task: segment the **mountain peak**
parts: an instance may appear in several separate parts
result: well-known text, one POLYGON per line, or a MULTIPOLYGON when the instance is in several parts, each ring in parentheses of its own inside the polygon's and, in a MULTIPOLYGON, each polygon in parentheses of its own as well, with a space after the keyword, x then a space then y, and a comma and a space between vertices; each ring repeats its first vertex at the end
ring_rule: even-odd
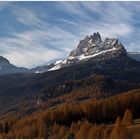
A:
POLYGON ((101 41, 101 37, 98 31, 97 33, 93 33, 93 35, 91 35, 92 39, 96 40, 97 42, 98 40, 101 41))
POLYGON ((54 64, 54 66, 50 69, 48 71, 59 69, 63 67, 69 66, 73 64, 78 63, 78 62, 87 60, 91 58, 95 61, 108 59, 113 58, 121 57, 122 56, 126 56, 127 53, 124 47, 121 43, 118 42, 118 39, 114 38, 108 38, 107 36, 103 42, 100 35, 97 31, 97 33, 93 33, 92 35, 88 36, 86 36, 83 40, 79 41, 79 43, 76 49, 70 52, 68 58, 58 64, 54 64))
POLYGON ((20 67, 17 67, 10 63, 9 60, 8 60, 2 56, 0 56, 0 75, 3 75, 17 73, 24 73, 28 72, 28 69, 20 67))
POLYGON ((9 63, 9 61, 5 58, 2 56, 0 56, 0 63, 9 63))
POLYGON ((86 53, 86 51, 90 48, 95 44, 99 44, 100 43, 101 45, 102 42, 100 34, 98 32, 96 33, 92 33, 94 34, 90 36, 86 36, 83 40, 80 41, 77 48, 75 49, 77 50, 72 50, 74 51, 70 52, 70 56, 74 56, 73 57, 86 53))
POLYGON ((81 42, 84 41, 88 41, 92 39, 92 41, 96 41, 100 40, 101 42, 101 37, 99 33, 97 32, 98 33, 93 33, 93 35, 87 36, 83 39, 85 40, 81 40, 81 42))
POLYGON ((70 52, 69 58, 72 58, 83 55, 86 56, 88 56, 96 54, 103 52, 111 51, 115 51, 115 50, 119 52, 119 54, 122 53, 126 54, 126 51, 122 44, 118 42, 118 39, 112 38, 108 38, 107 36, 103 42, 100 35, 97 31, 97 33, 92 33, 94 34, 90 36, 86 36, 83 40, 82 39, 79 43, 76 49, 70 52))

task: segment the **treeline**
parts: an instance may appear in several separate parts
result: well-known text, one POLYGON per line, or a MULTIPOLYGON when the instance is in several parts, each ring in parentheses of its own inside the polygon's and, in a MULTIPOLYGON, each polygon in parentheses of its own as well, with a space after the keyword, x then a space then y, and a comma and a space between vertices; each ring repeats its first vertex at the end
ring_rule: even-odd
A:
POLYGON ((128 133, 127 126, 133 123, 133 118, 138 118, 140 117, 139 107, 140 109, 140 89, 132 91, 111 97, 105 99, 101 99, 97 100, 97 99, 92 100, 81 103, 59 105, 58 107, 54 108, 49 108, 45 111, 35 113, 30 116, 21 119, 13 118, 6 118, 0 121, 0 137, 3 138, 132 138, 128 133), (116 121, 115 125, 111 125, 116 121), (86 134, 85 132, 86 129, 86 134))

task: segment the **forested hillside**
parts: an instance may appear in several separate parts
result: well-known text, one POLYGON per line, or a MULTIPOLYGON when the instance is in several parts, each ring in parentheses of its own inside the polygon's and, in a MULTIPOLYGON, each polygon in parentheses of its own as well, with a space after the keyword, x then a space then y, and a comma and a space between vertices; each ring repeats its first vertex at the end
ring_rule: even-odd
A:
POLYGON ((140 106, 140 89, 136 89, 128 92, 104 99, 95 99, 79 103, 68 103, 58 106, 53 109, 49 108, 46 108, 46 111, 36 112, 31 115, 17 120, 15 116, 3 118, 0 123, 0 137, 3 138, 132 138, 134 134, 128 133, 128 127, 134 124, 133 119, 139 118, 140 116, 139 110, 140 106))

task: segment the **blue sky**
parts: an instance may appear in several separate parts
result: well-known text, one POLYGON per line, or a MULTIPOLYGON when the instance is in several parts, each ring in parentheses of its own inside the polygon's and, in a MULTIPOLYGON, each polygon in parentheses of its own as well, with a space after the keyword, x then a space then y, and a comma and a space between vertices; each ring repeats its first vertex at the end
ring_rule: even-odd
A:
POLYGON ((66 58, 69 52, 77 47, 79 40, 83 39, 86 35, 90 35, 95 32, 99 32, 104 40, 105 37, 114 37, 119 39, 128 51, 140 51, 140 2, 75 2, 60 2, 0 2, 0 54, 10 60, 11 63, 17 66, 22 66, 31 68, 45 63, 58 58, 66 58))

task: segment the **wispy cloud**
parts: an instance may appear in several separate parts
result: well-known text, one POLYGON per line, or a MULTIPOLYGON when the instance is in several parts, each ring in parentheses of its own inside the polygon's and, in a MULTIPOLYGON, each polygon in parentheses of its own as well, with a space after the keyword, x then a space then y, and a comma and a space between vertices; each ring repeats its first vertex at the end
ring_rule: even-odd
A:
POLYGON ((14 8, 13 12, 16 18, 16 19, 18 22, 32 27, 41 28, 45 26, 46 28, 47 24, 46 22, 44 22, 41 18, 40 20, 39 14, 36 13, 36 12, 29 9, 19 7, 15 7, 14 5, 13 9, 14 8))
POLYGON ((39 40, 36 40, 36 34, 39 36, 41 36, 41 33, 33 31, 34 32, 27 32, 20 34, 15 34, 15 36, 10 38, 2 39, 0 41, 1 50, 3 53, 3 55, 11 61, 11 63, 17 64, 17 66, 27 66, 25 67, 38 66, 36 65, 41 64, 45 63, 45 62, 55 58, 62 57, 62 52, 54 49, 50 49, 40 43, 39 40))
POLYGON ((0 12, 2 10, 7 6, 8 6, 10 2, 4 1, 0 1, 0 12))
POLYGON ((10 62, 18 66, 23 66, 31 68, 32 67, 38 66, 39 64, 43 64, 53 59, 65 57, 68 52, 70 51, 69 46, 69 45, 73 45, 73 43, 75 40, 75 36, 69 32, 62 29, 56 26, 52 26, 48 28, 47 23, 37 17, 37 16, 34 12, 27 9, 22 9, 24 8, 18 9, 19 10, 15 9, 13 9, 17 11, 16 12, 14 11, 15 17, 16 15, 16 20, 17 20, 23 24, 25 24, 35 28, 31 28, 31 30, 28 30, 20 32, 15 32, 9 37, 1 37, 0 40, 0 44, 1 48, 0 50, 3 56, 4 56, 11 61, 10 62), (24 14, 19 15, 19 17, 17 13, 20 11, 24 12, 24 14))

